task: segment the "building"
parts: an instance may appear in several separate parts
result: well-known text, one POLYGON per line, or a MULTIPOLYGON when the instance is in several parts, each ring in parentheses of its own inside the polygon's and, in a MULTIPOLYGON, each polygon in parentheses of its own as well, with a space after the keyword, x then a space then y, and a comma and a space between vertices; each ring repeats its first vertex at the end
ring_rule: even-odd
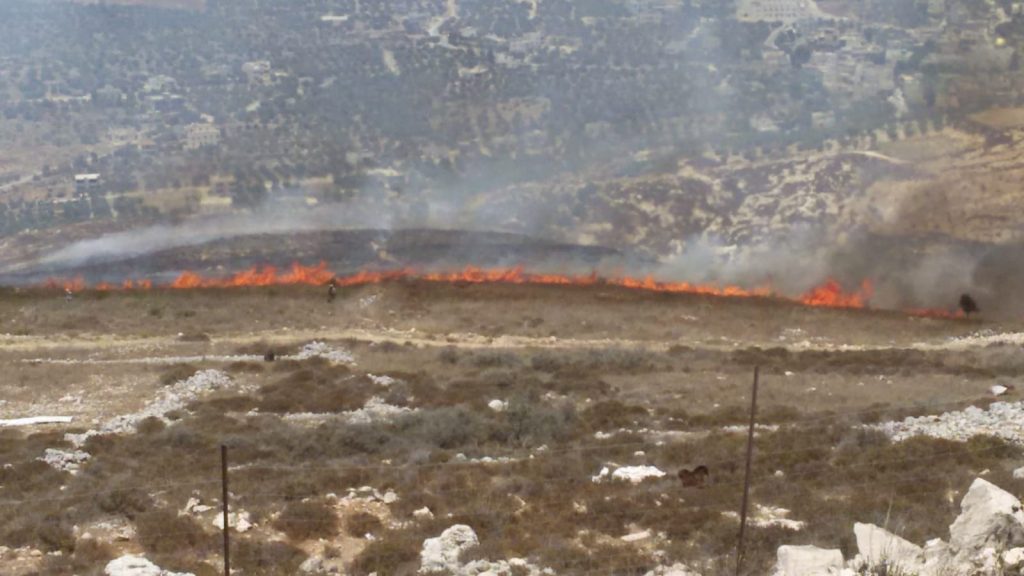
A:
POLYGON ((101 185, 101 174, 91 173, 89 174, 78 174, 74 176, 75 190, 77 194, 84 195, 88 194, 91 192, 99 190, 101 185))
POLYGON ((250 84, 260 84, 267 85, 271 84, 273 80, 272 67, 269 61, 253 61, 242 64, 242 71, 246 76, 250 84))
POLYGON ((825 17, 813 0, 737 0, 737 17, 740 21, 755 22, 759 21, 774 22, 792 22, 805 19, 825 17))
POLYGON ((205 123, 194 123, 186 126, 185 133, 185 150, 194 150, 209 146, 217 146, 220 142, 221 134, 220 130, 216 125, 205 123))

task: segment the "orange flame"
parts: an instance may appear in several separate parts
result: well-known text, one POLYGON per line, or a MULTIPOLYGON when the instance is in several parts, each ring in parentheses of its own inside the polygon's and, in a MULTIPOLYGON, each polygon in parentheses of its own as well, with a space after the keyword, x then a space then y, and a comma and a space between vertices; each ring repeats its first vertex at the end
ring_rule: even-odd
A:
MULTIPOLYGON (((486 269, 469 266, 462 270, 453 272, 419 272, 411 268, 383 271, 362 271, 345 277, 336 277, 324 261, 314 266, 305 266, 294 262, 287 271, 280 272, 274 266, 258 266, 221 278, 207 277, 192 271, 184 271, 172 282, 162 287, 179 290, 202 288, 256 287, 280 285, 325 285, 333 280, 340 287, 350 287, 404 280, 410 280, 441 283, 567 285, 584 286, 605 285, 652 292, 702 295, 739 298, 762 297, 793 301, 811 307, 842 308, 867 308, 874 293, 873 283, 865 279, 857 290, 848 293, 837 280, 828 279, 799 297, 791 298, 778 295, 770 285, 753 288, 727 285, 659 281, 650 276, 639 278, 626 276, 605 278, 593 273, 585 275, 547 274, 525 272, 524 267, 486 269)), ((149 279, 137 280, 129 279, 120 284, 101 283, 91 286, 96 290, 148 290, 155 286, 149 279)), ((87 288, 84 278, 78 277, 70 280, 50 279, 44 285, 50 288, 61 288, 77 291, 87 288)), ((955 318, 963 316, 940 310, 914 309, 906 312, 913 315, 943 318, 955 318)))
POLYGON ((873 283, 865 278, 858 291, 851 293, 845 293, 839 282, 833 279, 828 279, 823 283, 817 286, 799 298, 800 302, 808 306, 817 307, 850 308, 865 308, 874 292, 873 283))

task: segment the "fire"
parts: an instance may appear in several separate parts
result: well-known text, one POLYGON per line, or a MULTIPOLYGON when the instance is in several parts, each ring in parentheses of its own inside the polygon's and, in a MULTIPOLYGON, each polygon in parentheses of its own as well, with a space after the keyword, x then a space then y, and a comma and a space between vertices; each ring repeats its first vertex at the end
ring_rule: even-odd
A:
POLYGON ((326 263, 322 262, 316 266, 306 267, 295 262, 287 272, 281 273, 273 266, 254 267, 225 278, 206 278, 194 272, 188 271, 184 272, 167 287, 174 289, 212 288, 250 287, 281 285, 320 285, 328 283, 335 275, 328 269, 326 263))
POLYGON ((874 287, 870 280, 865 279, 857 291, 847 294, 837 280, 829 279, 823 283, 813 288, 798 299, 800 302, 808 306, 817 307, 856 308, 862 308, 866 307, 874 292, 874 287))
MULTIPOLYGON (((799 297, 792 298, 777 294, 770 285, 751 288, 728 285, 660 281, 651 276, 640 278, 626 276, 616 277, 602 277, 594 273, 583 275, 549 274, 528 272, 522 267, 485 269, 470 266, 455 272, 421 272, 410 268, 384 271, 363 271, 347 276, 338 277, 322 262, 314 266, 304 266, 296 262, 283 272, 272 266, 256 266, 226 277, 207 277, 192 271, 184 271, 172 282, 160 287, 178 290, 208 288, 257 287, 281 285, 325 285, 333 280, 340 288, 407 280, 441 283, 565 285, 582 286, 604 285, 651 292, 701 295, 738 298, 762 297, 793 301, 811 307, 867 309, 874 292, 871 280, 864 280, 855 291, 846 291, 838 280, 828 279, 799 297)), ((156 285, 149 279, 129 279, 119 284, 101 283, 90 286, 96 290, 149 290, 156 285)), ((67 280, 50 279, 45 283, 46 287, 80 291, 88 287, 82 277, 67 280)), ((908 310, 911 315, 952 318, 961 316, 940 310, 908 310)))

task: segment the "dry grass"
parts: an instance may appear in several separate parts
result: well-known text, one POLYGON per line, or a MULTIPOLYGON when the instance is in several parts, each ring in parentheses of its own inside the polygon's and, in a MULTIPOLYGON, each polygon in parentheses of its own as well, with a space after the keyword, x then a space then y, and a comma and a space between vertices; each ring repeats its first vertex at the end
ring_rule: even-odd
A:
MULTIPOLYGON (((357 367, 333 366, 323 360, 243 363, 227 366, 231 374, 257 390, 251 394, 218 393, 177 412, 170 424, 145 420, 132 435, 90 438, 85 447, 93 458, 75 477, 34 460, 47 448, 69 448, 60 432, 29 435, 0 429, 0 501, 25 500, 24 504, 0 508, 0 544, 66 552, 52 571, 90 574, 110 550, 72 538, 70 529, 114 516, 132 523, 147 554, 163 567, 209 574, 217 560, 218 538, 210 526, 176 514, 191 496, 218 501, 219 445, 228 445, 234 498, 262 527, 236 540, 235 564, 247 574, 294 573, 306 555, 297 546, 309 539, 372 533, 376 537, 348 569, 349 574, 413 574, 422 542, 460 521, 474 527, 482 542, 474 558, 525 557, 563 573, 642 574, 659 563, 714 561, 701 572, 713 576, 728 570, 738 525, 729 515, 739 504, 745 436, 718 431, 721 425, 746 423, 750 364, 764 366, 764 403, 758 421, 782 424, 780 431, 758 433, 753 502, 784 507, 810 524, 802 534, 775 528, 750 530, 749 574, 766 574, 779 544, 813 543, 853 551, 852 522, 877 522, 917 542, 942 533, 956 514, 946 492, 962 492, 979 471, 990 468, 989 479, 1013 491, 1024 487, 1009 474, 1021 453, 994 439, 979 439, 963 444, 921 439, 897 445, 856 425, 908 413, 898 395, 926 384, 938 400, 970 400, 996 376, 1016 374, 1020 360, 997 348, 946 357, 929 353, 782 353, 767 344, 785 326, 813 321, 808 338, 850 329, 853 340, 916 338, 951 331, 879 315, 862 317, 750 303, 721 305, 721 319, 695 327, 664 327, 671 314, 707 314, 703 299, 657 299, 609 291, 605 298, 581 290, 579 308, 564 306, 564 293, 534 289, 512 317, 495 305, 514 292, 509 287, 466 288, 455 301, 444 288, 427 287, 415 297, 423 315, 414 323, 397 314, 395 327, 414 327, 430 336, 483 326, 496 333, 691 342, 737 335, 756 325, 749 351, 680 346, 667 353, 611 345, 597 350, 525 348, 482 350, 434 345, 346 343, 360 361, 357 367), (341 526, 324 497, 367 485, 401 495, 389 508, 396 523, 383 526, 370 515, 347 516, 341 526), (416 411, 394 420, 352 425, 338 418, 311 425, 287 419, 288 414, 348 412, 375 396, 416 411), (656 465, 670 475, 640 484, 594 483, 589 479, 608 463, 656 465), (703 490, 682 488, 673 472, 699 464, 711 467, 711 483, 703 490), (642 435, 640 429, 695 431, 706 435, 660 445, 642 435), (618 538, 639 529, 665 535, 636 546, 618 538), (856 382, 883 375, 896 380, 859 393, 856 382), (509 463, 485 465, 465 462, 467 458, 513 456, 509 463), (391 375, 399 381, 383 388, 365 373, 391 375), (593 434, 622 428, 637 431, 598 441, 593 434), (436 520, 414 520, 413 510, 430 507, 436 520), (509 403, 503 412, 486 407, 495 398, 509 403), (818 398, 808 398, 808 379, 821 388, 818 398), (281 530, 288 541, 276 541, 263 531, 281 530)), ((310 338, 286 339, 269 329, 314 329, 329 322, 355 323, 362 313, 343 298, 327 311, 320 292, 281 289, 273 295, 265 291, 166 293, 76 299, 72 322, 97 315, 117 334, 210 334, 212 342, 160 341, 171 350, 290 354, 310 338), (245 327, 246 336, 232 341, 225 332, 245 327), (273 298, 276 306, 264 316, 254 313, 273 298)), ((88 368, 98 375, 178 381, 213 362, 165 368, 88 368)), ((54 333, 65 303, 18 295, 21 305, 36 307, 33 332, 54 333)), ((14 364, 17 373, 42 389, 55 373, 78 386, 74 368, 14 364)), ((382 287, 387 308, 401 309, 417 288, 382 287)))
POLYGON ((274 527, 284 533, 295 542, 299 542, 315 538, 328 538, 336 534, 338 530, 338 519, 332 509, 323 503, 313 502, 294 502, 287 504, 274 523, 274 527))

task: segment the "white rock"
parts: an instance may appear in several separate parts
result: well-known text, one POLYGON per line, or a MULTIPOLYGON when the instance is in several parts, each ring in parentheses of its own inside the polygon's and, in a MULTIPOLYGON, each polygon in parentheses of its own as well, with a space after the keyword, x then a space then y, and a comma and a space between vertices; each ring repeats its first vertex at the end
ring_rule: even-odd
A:
POLYGON ((488 406, 492 411, 499 412, 504 412, 508 407, 508 402, 498 399, 494 399, 489 402, 488 406))
POLYGON ((65 416, 36 416, 30 417, 11 419, 0 419, 0 428, 5 427, 11 427, 26 426, 43 424, 70 423, 73 417, 65 416))
POLYGON ((307 575, 317 575, 337 573, 337 570, 329 568, 325 563, 323 558, 316 556, 309 556, 299 567, 299 573, 307 575))
POLYGON ((1020 467, 1020 468, 1015 469, 1012 474, 1014 479, 1024 479, 1024 467, 1020 467))
MULTIPOLYGON (((228 517, 229 526, 237 532, 242 533, 246 532, 254 527, 248 512, 244 511, 229 512, 228 517)), ((213 526, 223 531, 224 524, 223 521, 223 514, 217 514, 212 521, 213 526)))
POLYGON ((381 501, 386 504, 392 504, 398 501, 399 499, 398 495, 392 490, 388 490, 381 498, 381 501))
POLYGON ((913 571, 924 563, 924 552, 922 548, 879 527, 872 524, 856 523, 854 529, 859 554, 868 565, 872 567, 882 565, 890 567, 897 567, 905 571, 913 571))
POLYGON ((339 350, 334 348, 323 342, 317 341, 313 341, 303 346, 303 347, 295 357, 300 360, 305 360, 317 357, 326 359, 331 362, 337 363, 354 364, 354 358, 351 353, 346 350, 339 350))
MULTIPOLYGON (((611 475, 612 480, 627 481, 634 484, 637 484, 649 478, 660 478, 667 474, 654 466, 627 466, 616 469, 611 475)), ((604 468, 598 476, 601 476, 607 468, 604 468)))
POLYGON ((1007 387, 1000 385, 994 385, 990 388, 990 392, 995 396, 999 396, 1003 395, 1008 391, 1007 387))
POLYGON ((950 527, 950 543, 960 557, 977 554, 987 547, 1006 549, 1015 543, 1024 543, 1024 513, 1021 509, 1021 503, 1016 497, 985 480, 976 478, 961 503, 961 513, 950 527))
POLYGON ((801 531, 806 525, 804 521, 793 520, 788 518, 790 511, 779 507, 763 506, 757 503, 753 514, 749 521, 750 525, 761 528, 772 527, 779 527, 795 531, 801 531))
POLYGON ((1001 556, 1002 561, 1004 565, 1009 568, 1018 568, 1024 565, 1024 548, 1017 547, 1019 548, 1013 548, 1004 552, 1001 556))
POLYGON ((454 573, 459 571, 460 566, 459 557, 463 552, 479 545, 479 541, 475 532, 468 525, 454 525, 443 532, 439 537, 424 540, 421 556, 420 573, 454 573))
POLYGON ((89 453, 79 450, 64 450, 51 448, 47 448, 44 452, 43 456, 36 459, 46 463, 55 469, 72 473, 77 473, 81 465, 91 458, 89 453))
POLYGON ((422 508, 418 509, 413 512, 413 517, 418 519, 425 520, 434 518, 434 515, 431 510, 427 507, 422 508))
POLYGON ((651 537, 651 532, 648 530, 639 532, 633 533, 622 536, 620 539, 625 542, 635 542, 647 539, 651 537))
POLYGON ((188 573, 177 573, 163 570, 145 558, 140 556, 127 555, 113 560, 106 565, 103 573, 107 576, 195 576, 188 573))
POLYGON ((213 506, 203 505, 199 499, 195 497, 190 497, 181 513, 183 515, 195 515, 204 513, 213 509, 213 506))
POLYGON ((844 566, 842 554, 838 549, 824 549, 813 546, 795 546, 785 545, 778 548, 777 555, 776 576, 828 576, 840 574, 844 566))

